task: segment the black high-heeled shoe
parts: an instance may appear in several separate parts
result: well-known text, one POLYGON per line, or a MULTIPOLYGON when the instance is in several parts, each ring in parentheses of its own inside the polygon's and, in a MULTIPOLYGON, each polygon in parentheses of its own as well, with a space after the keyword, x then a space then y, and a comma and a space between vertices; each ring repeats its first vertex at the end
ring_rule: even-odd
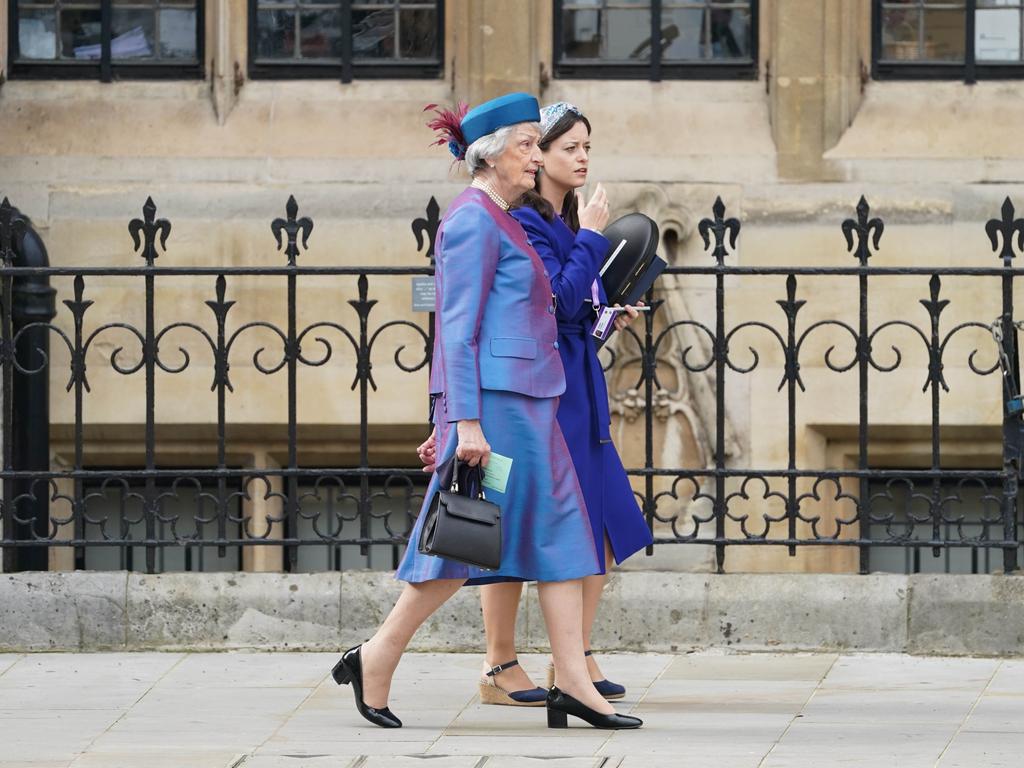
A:
POLYGON ((363 700, 363 690, 362 667, 360 651, 361 644, 346 651, 332 670, 332 676, 338 685, 351 683, 355 696, 356 707, 360 714, 369 722, 382 728, 402 728, 402 722, 386 707, 379 709, 367 706, 363 700))
POLYGON ((572 715, 583 720, 593 727, 604 729, 633 729, 641 727, 644 722, 640 719, 632 716, 615 713, 609 714, 602 714, 588 707, 578 700, 556 687, 552 687, 549 692, 546 701, 548 728, 567 728, 567 716, 572 715))

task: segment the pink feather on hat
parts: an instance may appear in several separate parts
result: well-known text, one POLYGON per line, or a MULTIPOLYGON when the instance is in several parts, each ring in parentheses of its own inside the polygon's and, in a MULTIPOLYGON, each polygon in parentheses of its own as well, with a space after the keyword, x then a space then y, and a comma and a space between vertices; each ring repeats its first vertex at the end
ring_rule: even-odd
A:
POLYGON ((461 121, 469 110, 468 104, 460 101, 455 111, 443 108, 439 108, 437 104, 428 104, 423 111, 433 110, 437 117, 430 119, 426 125, 438 135, 437 141, 432 142, 430 146, 438 146, 446 144, 457 161, 462 161, 468 148, 461 127, 461 121))

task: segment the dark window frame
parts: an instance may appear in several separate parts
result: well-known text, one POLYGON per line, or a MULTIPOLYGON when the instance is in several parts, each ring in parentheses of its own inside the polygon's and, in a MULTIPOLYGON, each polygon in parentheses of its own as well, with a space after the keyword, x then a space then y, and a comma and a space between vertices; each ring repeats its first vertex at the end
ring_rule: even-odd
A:
MULTIPOLYGON (((968 549, 972 574, 990 573, 1001 568, 1002 563, 997 554, 1003 550, 998 546, 956 547, 944 547, 939 550, 921 546, 893 544, 889 546, 872 546, 868 548, 868 565, 865 573, 898 573, 898 571, 884 570, 883 550, 903 550, 904 574, 935 573, 922 567, 922 559, 929 558, 933 563, 938 556, 942 558, 943 572, 947 574, 964 573, 950 569, 956 549, 968 549)), ((1024 494, 1019 494, 1016 503, 1016 517, 1018 525, 1024 524, 1024 494)), ((871 528, 885 529, 885 523, 868 520, 866 524, 868 531, 867 537, 878 542, 882 537, 875 538, 875 533, 871 528)), ((928 481, 921 481, 919 485, 914 485, 910 491, 928 495, 931 491, 928 481)), ((905 469, 909 471, 919 471, 921 466, 896 467, 887 465, 873 468, 882 470, 905 469)), ((884 481, 869 480, 869 495, 873 500, 876 487, 884 485, 884 481)), ((974 471, 977 467, 953 468, 943 467, 943 471, 974 471)), ((968 526, 983 526, 982 521, 964 520, 968 526)), ((943 522, 950 540, 949 531, 954 527, 955 523, 943 522)), ((1024 556, 1024 540, 1017 547, 1020 554, 1024 556)), ((999 522, 990 521, 988 525, 994 530, 999 526, 999 522)), ((905 518, 892 521, 897 525, 905 525, 905 518)), ((940 491, 947 495, 952 488, 946 486, 940 491)), ((993 494, 1002 493, 1002 487, 994 487, 993 494)))
POLYGON ((980 80, 1024 79, 1024 62, 1003 64, 979 63, 975 55, 975 13, 979 8, 976 0, 965 0, 965 37, 964 62, 900 62, 882 59, 882 16, 883 4, 889 0, 874 0, 872 4, 872 78, 876 80, 962 80, 967 84, 972 84, 980 80))
MULTIPOLYGON (((330 79, 339 80, 343 83, 350 83, 354 79, 443 79, 445 70, 445 0, 434 0, 437 18, 437 62, 367 61, 353 62, 352 49, 352 25, 343 26, 341 62, 278 60, 260 59, 256 54, 258 32, 257 13, 259 0, 248 0, 247 6, 248 52, 248 77, 253 80, 330 79)), ((351 17, 353 0, 338 0, 342 19, 351 17)))
POLYGON ((718 61, 666 62, 661 60, 662 49, 660 35, 661 26, 662 0, 651 0, 651 56, 649 61, 633 64, 595 60, 564 60, 563 55, 563 7, 565 0, 553 0, 553 69, 555 78, 569 79, 648 80, 654 82, 670 79, 687 80, 757 80, 760 75, 759 44, 760 0, 750 0, 751 26, 751 48, 749 61, 718 61))
MULTIPOLYGON (((166 545, 158 547, 156 560, 162 565, 154 573, 180 573, 203 572, 204 549, 215 549, 216 545, 200 543, 182 543, 172 548, 184 550, 184 568, 180 570, 168 570, 163 567, 165 553, 170 547, 166 545)), ((108 545, 104 548, 118 550, 122 570, 132 572, 142 572, 135 562, 135 552, 139 549, 145 550, 146 545, 143 540, 126 542, 116 545, 108 545)), ((74 571, 93 571, 87 564, 88 550, 96 545, 86 544, 74 548, 74 571)), ((127 465, 88 465, 86 469, 115 475, 122 471, 135 471, 145 468, 139 464, 127 465)), ((81 481, 83 499, 87 493, 95 491, 103 485, 104 477, 81 481)), ((174 479, 158 477, 152 480, 153 487, 159 492, 173 487, 174 479)), ((202 467, 172 465, 161 465, 155 469, 172 469, 187 477, 189 471, 206 469, 202 467)), ((240 545, 231 545, 225 548, 232 551, 232 556, 236 557, 239 571, 243 568, 244 547, 240 545)), ((226 492, 237 495, 242 489, 242 483, 229 478, 226 482, 226 492)), ((142 494, 147 481, 138 478, 129 489, 142 494)), ((206 491, 216 493, 216 480, 203 486, 206 491)), ((239 508, 235 510, 236 516, 241 517, 241 498, 235 498, 233 502, 239 508)), ((240 536, 243 527, 241 523, 234 523, 238 528, 240 536)))
POLYGON ((18 0, 8 0, 8 71, 10 79, 38 79, 97 80, 109 83, 115 80, 205 80, 205 0, 196 0, 196 61, 192 63, 157 63, 126 60, 114 61, 111 57, 111 29, 113 14, 113 0, 100 0, 101 22, 105 28, 102 33, 101 58, 97 61, 74 63, 61 61, 19 60, 20 49, 18 0))

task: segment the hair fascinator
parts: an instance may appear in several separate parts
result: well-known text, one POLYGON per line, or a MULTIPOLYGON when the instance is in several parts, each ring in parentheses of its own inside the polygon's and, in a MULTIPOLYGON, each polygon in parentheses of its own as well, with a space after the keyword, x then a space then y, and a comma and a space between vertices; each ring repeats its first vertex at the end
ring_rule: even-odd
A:
POLYGON ((579 117, 583 117, 582 111, 576 106, 567 102, 558 102, 553 104, 546 106, 540 110, 541 121, 541 138, 544 138, 566 113, 571 113, 579 117))
POLYGON ((468 104, 460 101, 454 111, 440 107, 436 104, 428 104, 423 111, 432 110, 437 116, 428 121, 427 126, 437 134, 437 139, 429 146, 438 146, 446 144, 457 162, 463 160, 468 148, 461 125, 462 120, 469 110, 468 104))

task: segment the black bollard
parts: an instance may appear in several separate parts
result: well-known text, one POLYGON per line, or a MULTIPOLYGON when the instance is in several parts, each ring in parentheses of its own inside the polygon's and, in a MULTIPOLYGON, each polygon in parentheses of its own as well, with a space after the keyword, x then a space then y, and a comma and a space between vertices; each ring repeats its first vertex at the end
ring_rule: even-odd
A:
MULTIPOLYGON (((48 275, 27 275, 15 277, 12 287, 12 315, 17 365, 13 374, 12 469, 23 471, 48 471, 50 467, 49 424, 49 330, 45 327, 32 324, 47 324, 55 318, 55 290, 50 285, 48 275)), ((49 506, 50 482, 45 480, 17 480, 12 483, 13 498, 18 500, 14 509, 14 539, 26 541, 49 537, 49 506)), ((26 223, 23 237, 14 246, 15 254, 14 267, 46 267, 50 265, 44 243, 27 218, 16 212, 26 223)), ((4 567, 6 571, 48 570, 48 548, 43 546, 9 548, 8 553, 14 552, 14 562, 4 567)))

